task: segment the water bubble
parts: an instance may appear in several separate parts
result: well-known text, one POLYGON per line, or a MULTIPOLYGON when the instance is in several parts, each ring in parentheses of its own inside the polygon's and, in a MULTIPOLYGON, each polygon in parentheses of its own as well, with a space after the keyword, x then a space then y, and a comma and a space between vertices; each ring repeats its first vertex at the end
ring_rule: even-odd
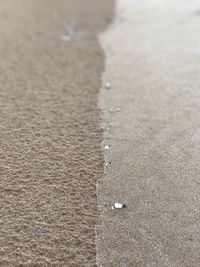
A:
POLYGON ((107 110, 111 113, 115 112, 114 111, 114 109, 110 108, 107 110))
POLYGON ((105 83, 105 88, 107 89, 111 89, 111 84, 108 82, 105 83))
POLYGON ((67 42, 71 42, 73 39, 74 31, 72 26, 68 24, 66 24, 64 28, 64 33, 62 37, 63 41, 67 42))

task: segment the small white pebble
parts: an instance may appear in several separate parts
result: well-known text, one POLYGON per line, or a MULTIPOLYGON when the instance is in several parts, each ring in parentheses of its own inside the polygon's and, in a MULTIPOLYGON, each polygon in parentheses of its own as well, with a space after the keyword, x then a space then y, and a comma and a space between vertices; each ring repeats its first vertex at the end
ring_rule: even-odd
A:
POLYGON ((117 112, 120 112, 121 110, 120 106, 119 108, 118 106, 116 109, 117 112))
POLYGON ((110 146, 109 145, 105 145, 104 148, 105 150, 109 150, 110 148, 110 146))

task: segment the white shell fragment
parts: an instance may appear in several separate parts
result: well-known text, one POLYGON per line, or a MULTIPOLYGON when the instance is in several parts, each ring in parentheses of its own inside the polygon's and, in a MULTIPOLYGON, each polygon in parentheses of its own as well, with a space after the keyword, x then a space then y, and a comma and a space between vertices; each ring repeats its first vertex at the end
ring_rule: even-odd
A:
POLYGON ((124 204, 118 203, 114 203, 114 206, 113 204, 112 209, 121 209, 126 207, 126 205, 124 204))
POLYGON ((110 108, 107 110, 111 113, 113 113, 115 111, 111 108, 110 108))
POLYGON ((107 89, 111 89, 111 84, 108 82, 105 83, 105 88, 107 89))
POLYGON ((104 148, 105 150, 109 150, 110 148, 110 146, 109 145, 105 145, 104 148))

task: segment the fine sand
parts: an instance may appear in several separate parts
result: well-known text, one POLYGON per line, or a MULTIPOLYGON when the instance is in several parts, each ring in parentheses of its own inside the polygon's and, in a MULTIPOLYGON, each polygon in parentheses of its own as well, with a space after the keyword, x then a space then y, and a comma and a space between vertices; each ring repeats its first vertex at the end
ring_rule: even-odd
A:
POLYGON ((0 2, 0 73, 0 222, 0 266, 95 266, 95 226, 98 222, 98 212, 96 200, 96 182, 101 176, 103 172, 103 159, 100 148, 101 136, 98 124, 97 94, 101 84, 101 76, 104 66, 104 57, 98 41, 97 35, 106 28, 112 17, 113 9, 113 0, 59 0, 6 0, 0 2), (71 25, 73 29, 71 42, 67 42, 62 37, 66 28, 66 24, 71 25))
POLYGON ((110 90, 103 88, 99 97, 99 102, 103 112, 103 125, 111 125, 111 130, 104 134, 104 144, 110 145, 110 150, 105 150, 105 158, 107 162, 112 161, 105 168, 105 174, 98 184, 98 199, 102 214, 101 224, 98 228, 98 258, 99 266, 108 267, 200 267, 200 222, 199 218, 200 196, 200 97, 200 5, 198 0, 187 1, 183 0, 142 0, 138 1, 124 0, 118 0, 118 17, 106 33, 101 36, 102 44, 106 52, 107 60, 104 80, 111 82, 112 86, 110 90), (125 203, 127 208, 120 210, 112 210, 111 205, 115 202, 125 203), (121 107, 121 111, 116 112, 116 107, 121 107))

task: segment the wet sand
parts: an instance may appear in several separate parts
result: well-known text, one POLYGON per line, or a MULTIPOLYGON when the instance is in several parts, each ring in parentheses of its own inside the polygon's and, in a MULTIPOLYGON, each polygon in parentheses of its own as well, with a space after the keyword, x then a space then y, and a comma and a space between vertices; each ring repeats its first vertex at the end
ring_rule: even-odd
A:
POLYGON ((101 176, 103 172, 103 159, 100 148, 101 136, 99 129, 99 112, 97 108, 97 94, 101 84, 101 75, 104 68, 104 55, 98 41, 97 35, 106 28, 112 17, 113 9, 113 0, 92 0, 82 1, 62 0, 58 1, 50 0, 21 0, 15 1, 7 0, 0 3, 0 34, 1 38, 0 47, 0 138, 0 216, 1 223, 0 232, 0 266, 94 266, 96 253, 95 246, 95 226, 98 222, 98 212, 96 200, 96 182, 101 176), (74 33, 72 42, 65 42, 62 37, 66 23, 74 26, 74 33))
POLYGON ((110 145, 110 150, 105 150, 105 158, 107 162, 112 161, 105 169, 104 179, 100 180, 98 184, 98 199, 101 210, 102 220, 97 230, 98 236, 98 260, 99 266, 110 267, 200 267, 200 225, 199 218, 200 196, 200 170, 199 166, 200 150, 200 80, 199 76, 200 48, 200 30, 199 1, 171 0, 167 1, 143 0, 139 1, 119 0, 118 17, 106 33, 101 36, 101 41, 107 56, 104 81, 110 81, 113 87, 109 90, 102 88, 99 98, 99 103, 103 111, 103 125, 111 125, 111 131, 104 134, 104 144, 110 145), (112 210, 111 205, 115 202, 125 203, 127 208, 120 210, 112 210), (115 111, 116 107, 122 107, 120 112, 115 111))

